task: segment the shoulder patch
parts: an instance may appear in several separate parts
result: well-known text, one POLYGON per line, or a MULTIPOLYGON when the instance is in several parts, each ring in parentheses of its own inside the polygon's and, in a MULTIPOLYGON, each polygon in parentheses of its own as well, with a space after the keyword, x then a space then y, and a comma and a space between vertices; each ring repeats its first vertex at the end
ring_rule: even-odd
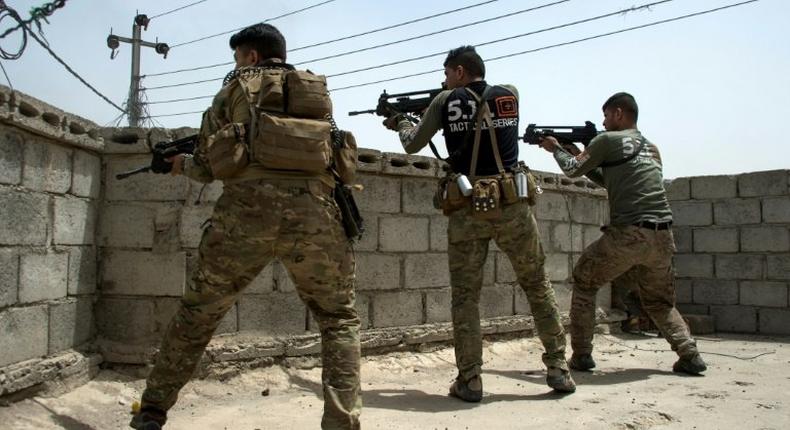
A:
POLYGON ((496 107, 497 111, 497 116, 502 117, 514 117, 518 116, 518 112, 516 100, 515 96, 510 95, 506 96, 500 96, 495 98, 496 107))

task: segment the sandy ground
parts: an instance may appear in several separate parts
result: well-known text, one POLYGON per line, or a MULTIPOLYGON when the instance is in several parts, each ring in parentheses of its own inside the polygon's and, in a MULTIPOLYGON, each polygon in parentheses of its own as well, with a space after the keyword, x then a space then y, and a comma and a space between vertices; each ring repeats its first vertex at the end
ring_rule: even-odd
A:
MULTIPOLYGON (((596 335, 596 372, 573 374, 579 386, 575 394, 564 396, 552 393, 546 385, 539 344, 534 338, 485 344, 484 399, 480 404, 468 404, 447 396, 447 389, 455 374, 452 348, 423 353, 396 353, 365 358, 363 365, 364 408, 361 421, 364 429, 527 429, 531 428, 640 429, 790 429, 790 338, 770 338, 750 336, 726 336, 698 339, 709 369, 705 377, 681 376, 670 372, 675 356, 662 339, 629 335, 596 335)), ((320 370, 311 359, 299 359, 287 364, 248 372, 225 381, 213 380, 195 381, 187 385, 171 415, 167 429, 319 429, 322 402, 320 398, 320 370)), ((110 371, 103 371, 95 380, 67 394, 52 398, 33 398, 0 409, 0 429, 40 429, 97 430, 126 428, 131 403, 138 397, 145 381, 110 371)))

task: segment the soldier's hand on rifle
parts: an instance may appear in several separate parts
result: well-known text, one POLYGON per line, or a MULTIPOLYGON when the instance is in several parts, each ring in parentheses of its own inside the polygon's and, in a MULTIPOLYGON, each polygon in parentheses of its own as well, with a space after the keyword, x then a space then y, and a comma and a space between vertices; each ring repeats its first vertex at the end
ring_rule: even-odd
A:
POLYGON ((554 153, 557 148, 558 150, 561 146, 556 138, 552 136, 543 136, 539 138, 539 145, 545 150, 550 153, 554 153))
POLYGON ((177 154, 164 160, 172 164, 172 168, 170 171, 171 175, 175 176, 183 174, 183 168, 184 164, 185 156, 184 154, 177 154))
POLYGON ((392 115, 383 121, 382 124, 387 128, 394 131, 398 131, 397 125, 402 117, 402 114, 394 114, 396 115, 392 115))

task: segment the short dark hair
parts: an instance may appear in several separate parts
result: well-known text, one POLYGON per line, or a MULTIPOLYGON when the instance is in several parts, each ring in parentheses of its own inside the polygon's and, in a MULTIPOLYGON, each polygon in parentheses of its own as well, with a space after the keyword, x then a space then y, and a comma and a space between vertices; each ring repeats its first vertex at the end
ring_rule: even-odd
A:
POLYGON ((602 106, 602 110, 613 109, 619 108, 626 112, 632 113, 634 122, 638 121, 638 106, 634 98, 631 94, 624 92, 618 92, 610 97, 602 106))
POLYGON ((286 42, 284 37, 277 28, 269 24, 260 23, 245 28, 232 36, 229 42, 231 49, 235 50, 236 48, 249 49, 254 49, 261 57, 261 59, 278 58, 284 61, 286 60, 286 42))
POLYGON ((485 66, 482 59, 476 51, 474 47, 467 45, 451 50, 450 50, 444 63, 444 67, 456 67, 460 65, 469 73, 475 77, 485 78, 485 66))

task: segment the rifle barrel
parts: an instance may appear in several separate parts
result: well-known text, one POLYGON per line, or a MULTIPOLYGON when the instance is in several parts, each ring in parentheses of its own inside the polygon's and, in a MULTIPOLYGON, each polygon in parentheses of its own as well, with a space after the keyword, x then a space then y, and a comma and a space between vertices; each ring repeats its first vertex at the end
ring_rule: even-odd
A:
POLYGON ((376 109, 369 109, 371 110, 353 111, 349 112, 348 115, 350 116, 354 116, 362 114, 376 114, 376 109))
POLYGON ((150 166, 144 166, 129 171, 116 174, 116 179, 119 180, 141 173, 147 172, 150 170, 150 166))

